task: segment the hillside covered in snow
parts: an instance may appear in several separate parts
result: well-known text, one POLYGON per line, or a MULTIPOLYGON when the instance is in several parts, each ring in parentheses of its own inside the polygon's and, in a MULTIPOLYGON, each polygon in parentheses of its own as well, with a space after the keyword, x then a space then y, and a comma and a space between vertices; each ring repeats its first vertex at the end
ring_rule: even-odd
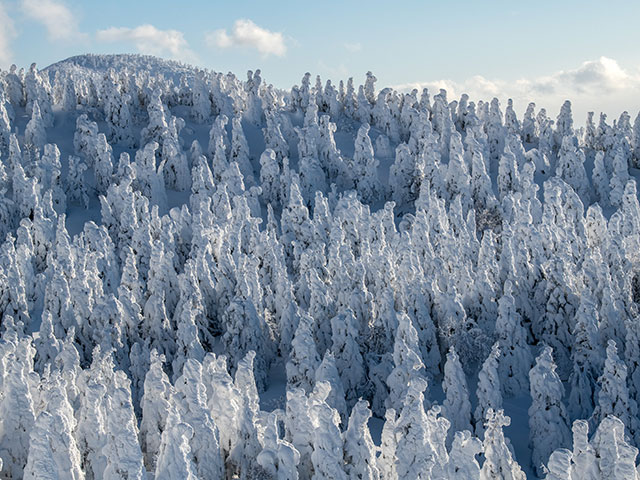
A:
POLYGON ((379 90, 370 71, 361 85, 304 77, 287 92, 264 82, 258 69, 245 79, 139 55, 77 56, 45 68, 0 70, 0 477, 14 479, 461 479, 640 479, 636 465, 640 438, 640 208, 636 181, 640 172, 640 119, 623 112, 617 120, 589 115, 584 126, 576 128, 569 100, 553 115, 531 103, 523 113, 494 99, 447 98, 447 92, 379 90))

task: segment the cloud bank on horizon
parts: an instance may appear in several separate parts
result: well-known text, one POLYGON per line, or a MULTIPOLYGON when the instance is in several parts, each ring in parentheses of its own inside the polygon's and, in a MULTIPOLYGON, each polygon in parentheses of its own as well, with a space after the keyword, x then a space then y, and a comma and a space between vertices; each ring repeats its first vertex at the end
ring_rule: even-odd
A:
MULTIPOLYGON (((497 96, 502 102, 511 97, 522 112, 531 100, 555 113, 564 99, 570 98, 575 106, 576 119, 580 122, 587 110, 605 110, 615 115, 625 108, 640 108, 640 74, 635 66, 617 59, 614 52, 610 55, 571 56, 564 68, 555 71, 543 62, 539 63, 540 71, 530 77, 512 78, 513 70, 494 71, 490 68, 467 67, 453 75, 449 71, 442 79, 430 74, 419 59, 403 58, 402 49, 390 61, 398 63, 380 66, 381 52, 377 52, 372 44, 376 39, 360 35, 353 29, 341 30, 337 23, 330 26, 337 31, 323 32, 313 43, 292 35, 276 20, 269 18, 257 7, 251 10, 257 17, 251 18, 231 12, 215 17, 213 28, 189 29, 179 25, 166 25, 167 21, 180 22, 169 15, 141 24, 128 25, 127 19, 138 17, 134 14, 101 19, 110 24, 96 25, 95 15, 83 15, 83 4, 69 0, 0 0, 0 67, 7 68, 12 61, 27 65, 36 59, 26 57, 22 50, 30 32, 39 33, 46 41, 39 45, 38 55, 50 63, 75 54, 88 52, 103 53, 116 51, 144 53, 183 61, 222 71, 227 68, 241 77, 244 69, 261 67, 265 73, 265 78, 278 86, 287 87, 298 81, 305 71, 336 81, 352 75, 358 77, 371 68, 380 79, 378 87, 391 85, 400 90, 426 87, 435 92, 442 88, 446 89, 451 100, 466 92, 472 100, 487 100, 497 96), (342 38, 332 45, 328 37, 342 38), (323 50, 317 45, 324 42, 326 46, 323 50), (394 65, 403 65, 404 69, 396 69, 394 65), (415 68, 405 68, 415 62, 415 68)), ((402 34, 396 35, 390 27, 385 41, 393 47, 405 41, 402 34)), ((439 51, 424 46, 429 56, 437 56, 439 51)), ((139 8, 138 4, 121 8, 139 8)))
MULTIPOLYGON (((426 88, 430 91, 437 92, 441 89, 446 89, 449 99, 458 99, 464 92, 473 100, 487 100, 497 96, 501 100, 512 98, 520 110, 524 111, 528 103, 532 101, 542 107, 547 106, 552 110, 559 107, 565 99, 570 99, 579 113, 583 115, 588 111, 606 110, 606 105, 614 108, 628 108, 630 98, 640 96, 640 73, 627 70, 621 67, 617 61, 603 56, 595 60, 586 61, 577 67, 534 78, 522 78, 514 82, 498 79, 489 79, 481 75, 475 75, 462 81, 446 79, 412 82, 394 85, 393 88, 402 91, 409 91, 415 88, 419 90, 426 88)), ((577 119, 580 124, 584 119, 580 116, 577 119)))

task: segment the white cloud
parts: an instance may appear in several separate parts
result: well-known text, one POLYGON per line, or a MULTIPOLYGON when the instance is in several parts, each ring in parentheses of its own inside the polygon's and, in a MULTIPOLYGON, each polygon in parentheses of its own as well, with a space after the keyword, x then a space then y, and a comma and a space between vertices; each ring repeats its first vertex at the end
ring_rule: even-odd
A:
POLYGON ((433 95, 441 88, 447 90, 449 100, 457 99, 463 93, 468 93, 472 101, 489 100, 496 96, 503 102, 508 98, 512 98, 517 108, 523 112, 529 102, 533 101, 540 107, 546 107, 549 113, 556 112, 564 100, 568 99, 572 101, 574 118, 578 124, 582 124, 587 111, 603 111, 616 116, 625 109, 632 113, 640 107, 640 74, 632 72, 620 66, 616 60, 601 56, 598 60, 586 61, 576 68, 558 71, 549 75, 544 75, 532 78, 524 78, 514 81, 508 81, 501 79, 489 79, 478 75, 462 81, 442 80, 409 83, 395 86, 396 89, 406 91, 416 88, 420 90, 426 86, 433 95))
POLYGON ((46 28, 48 35, 51 40, 64 40, 75 39, 85 36, 79 32, 77 20, 67 6, 60 2, 53 0, 22 0, 21 4, 23 12, 29 17, 40 23, 46 28))
POLYGON ((362 49, 362 44, 358 42, 352 43, 346 42, 348 43, 344 43, 344 46, 346 50, 352 53, 357 53, 361 51, 362 49))
POLYGON ((0 3, 0 24, 2 27, 0 30, 0 66, 7 66, 11 63, 12 57, 12 53, 10 47, 11 40, 15 36, 15 32, 12 20, 7 13, 2 3, 0 3))
POLYGON ((579 68, 571 70, 558 72, 549 77, 543 77, 530 83, 532 91, 555 92, 572 91, 578 94, 590 94, 604 91, 608 93, 618 91, 638 84, 640 78, 627 72, 620 67, 616 60, 601 56, 598 60, 584 62, 579 68))
POLYGON ((167 55, 175 59, 191 61, 195 59, 195 55, 190 48, 182 32, 175 30, 161 30, 149 24, 145 24, 134 28, 122 27, 113 27, 96 32, 96 37, 98 41, 110 43, 125 41, 126 42, 132 42, 137 50, 141 53, 151 54, 160 56, 167 55))
POLYGON ((283 34, 279 32, 273 32, 258 26, 250 20, 246 19, 239 19, 234 24, 233 28, 230 33, 223 29, 207 33, 205 39, 207 44, 211 47, 215 47, 224 49, 234 47, 247 47, 256 49, 264 56, 272 55, 281 56, 285 56, 287 49, 284 39, 283 34))

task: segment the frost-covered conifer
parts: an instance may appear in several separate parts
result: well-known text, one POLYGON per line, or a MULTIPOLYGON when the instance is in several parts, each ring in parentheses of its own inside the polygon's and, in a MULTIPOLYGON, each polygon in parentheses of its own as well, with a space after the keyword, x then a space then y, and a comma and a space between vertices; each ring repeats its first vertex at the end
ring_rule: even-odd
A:
POLYGON ((243 176, 247 185, 252 186, 255 184, 254 173, 253 167, 250 160, 250 154, 249 145, 245 136, 241 121, 241 117, 237 116, 232 118, 232 128, 231 149, 229 158, 231 162, 237 162, 243 176))
POLYGON ((572 136, 574 132, 573 127, 573 121, 571 107, 571 102, 568 100, 566 100, 561 107, 560 112, 557 118, 556 124, 555 135, 555 139, 556 147, 560 147, 562 145, 564 137, 568 136, 572 136))
POLYGON ((491 159, 499 159, 503 152, 505 147, 504 143, 505 137, 502 115, 499 102, 497 98, 493 98, 490 105, 486 122, 485 128, 489 145, 489 151, 491 159))
POLYGON ((179 143, 173 138, 165 138, 162 147, 162 157, 165 162, 163 171, 167 187, 179 191, 185 191, 189 189, 191 182, 191 174, 186 154, 182 150, 179 143))
POLYGON ((169 127, 169 121, 170 113, 168 113, 162 99, 162 93, 160 89, 156 89, 150 96, 147 110, 149 121, 148 125, 141 130, 140 145, 146 145, 151 142, 160 142, 163 134, 169 127))
POLYGON ((327 480, 331 479, 346 480, 347 476, 344 470, 343 449, 343 441, 339 426, 340 421, 337 411, 329 406, 326 400, 331 388, 327 382, 319 382, 316 386, 310 401, 309 412, 314 430, 312 434, 313 438, 313 451, 311 455, 314 471, 312 480, 327 480))
MULTIPOLYGON (((107 396, 105 408, 107 417, 106 431, 107 435, 106 443, 103 449, 103 453, 107 460, 105 469, 101 478, 112 480, 125 478, 130 479, 146 479, 146 471, 144 467, 143 457, 138 440, 138 432, 137 423, 133 409, 130 390, 126 384, 125 388, 117 388, 107 396)), ((123 372, 119 372, 126 380, 127 385, 129 381, 123 372)))
POLYGON ((495 208, 497 203, 492 187, 491 179, 487 172, 484 159, 480 151, 474 151, 472 155, 470 187, 471 189, 471 196, 475 209, 479 211, 495 208))
POLYGON ((508 134, 520 135, 520 123, 517 118, 517 116, 513 108, 513 100, 508 98, 508 102, 506 110, 505 109, 504 124, 505 128, 508 134))
POLYGON ((429 412, 425 412, 424 405, 424 391, 427 387, 426 380, 417 378, 410 380, 401 413, 395 425, 395 433, 397 440, 397 445, 395 451, 396 462, 395 466, 398 478, 418 479, 425 478, 440 478, 444 475, 444 471, 448 458, 445 443, 450 421, 443 417, 439 417, 440 407, 435 405, 429 412))
POLYGON ((67 177, 66 184, 66 193, 67 199, 71 202, 78 202, 85 206, 87 210, 89 207, 89 198, 88 191, 84 177, 84 173, 88 168, 86 164, 79 157, 71 155, 73 156, 69 156, 67 177))
POLYGON ((588 112, 585 126, 584 133, 582 140, 582 144, 587 148, 595 149, 596 140, 596 128, 593 120, 594 112, 588 112))
POLYGON ((24 77, 24 88, 26 100, 26 110, 28 114, 32 114, 34 102, 38 102, 46 125, 51 127, 53 120, 51 108, 52 107, 51 88, 47 77, 40 74, 35 63, 32 63, 28 71, 24 77))
POLYGON ((145 457, 145 465, 148 471, 154 471, 163 433, 166 428, 166 423, 171 407, 170 401, 173 388, 163 368, 164 356, 158 354, 156 350, 152 350, 150 358, 150 365, 144 381, 144 393, 141 400, 142 418, 140 425, 141 446, 145 457))
POLYGON ((527 343, 527 335, 522 323, 522 319, 516 308, 512 290, 513 286, 511 281, 506 281, 504 288, 504 295, 499 299, 498 314, 495 326, 495 330, 497 334, 501 355, 498 365, 500 376, 500 383, 506 396, 517 396, 528 392, 528 373, 531 367, 532 359, 530 349, 527 343))
POLYGON ((606 351, 606 359, 604 363, 604 371, 598 380, 600 387, 597 398, 597 405, 593 413, 594 418, 596 422, 602 422, 609 415, 613 415, 619 419, 633 438, 637 433, 639 429, 637 414, 637 406, 636 401, 629 396, 629 390, 627 384, 627 367, 618 356, 616 344, 613 340, 609 340, 606 351))
POLYGON ((489 409, 485 423, 485 431, 483 445, 485 459, 480 474, 480 480, 525 480, 526 476, 514 458, 504 436, 503 427, 509 426, 511 422, 510 417, 504 415, 502 410, 494 411, 489 409))
POLYGON ((240 471, 241 478, 252 478, 256 476, 260 468, 256 460, 261 448, 260 442, 261 426, 258 391, 256 385, 254 375, 254 360, 257 354, 253 351, 249 351, 239 363, 236 373, 235 385, 241 397, 241 404, 237 418, 238 434, 234 448, 230 451, 230 459, 235 468, 240 471))
POLYGON ((119 87, 114 80, 114 72, 111 70, 105 74, 101 88, 103 97, 102 101, 109 134, 109 141, 127 147, 132 147, 134 142, 132 130, 132 120, 129 108, 130 96, 119 91, 119 87))
POLYGON ((207 407, 206 388, 202 378, 202 364, 196 359, 188 359, 183 366, 182 375, 176 380, 175 391, 172 400, 178 407, 182 421, 190 425, 193 430, 193 435, 189 442, 191 452, 193 456, 197 474, 199 478, 210 478, 215 479, 223 477, 223 465, 220 447, 218 430, 207 407))
POLYGON ((79 451, 73 435, 73 429, 75 425, 75 420, 71 406, 68 402, 63 406, 60 402, 56 406, 50 404, 51 411, 42 411, 37 418, 32 431, 29 446, 29 455, 22 478, 33 480, 47 478, 67 478, 73 480, 83 480, 85 476, 81 468, 81 460, 79 451))
POLYGON ((340 416, 341 420, 341 424, 346 425, 347 415, 347 406, 345 400, 345 391, 338 371, 336 365, 336 359, 330 351, 326 351, 323 357, 323 359, 315 373, 315 383, 322 382, 328 383, 332 389, 326 399, 327 404, 336 410, 340 416))
POLYGON ((161 162, 160 165, 156 166, 156 153, 159 147, 158 142, 152 142, 145 145, 143 149, 138 150, 135 157, 135 170, 137 183, 143 195, 149 198, 150 202, 158 206, 160 210, 165 210, 167 202, 163 169, 164 170, 165 161, 161 162))
POLYGON ((569 401, 569 412, 572 418, 587 418, 592 414, 594 406, 594 391, 597 376, 603 364, 602 356, 599 350, 600 346, 600 333, 598 327, 598 315, 594 301, 585 294, 582 298, 576 316, 575 325, 573 333, 575 341, 572 351, 573 370, 569 379, 570 386, 569 401))
POLYGON ((240 395, 227 369, 227 360, 225 356, 216 356, 210 353, 205 358, 203 365, 203 380, 206 384, 207 390, 208 407, 220 433, 220 446, 227 456, 238 440, 238 418, 242 403, 240 395))
POLYGON ((443 402, 443 407, 446 417, 451 421, 451 426, 449 438, 453 438, 453 433, 464 430, 471 430, 471 408, 466 377, 455 349, 452 346, 447 354, 446 361, 444 368, 444 377, 442 386, 445 394, 445 399, 443 402))
POLYGON ((603 151, 598 151, 595 156, 594 165, 592 172, 592 183, 596 193, 599 202, 601 206, 605 206, 609 205, 609 190, 610 180, 604 163, 605 159, 605 155, 603 151))
POLYGON ((356 112, 355 112, 357 120, 362 124, 370 124, 372 121, 372 117, 371 113, 372 107, 365 95, 363 85, 359 85, 356 97, 357 101, 356 112))
POLYGON ((253 300, 239 296, 233 299, 224 313, 222 320, 226 330, 223 335, 222 340, 228 352, 232 371, 234 370, 238 363, 251 349, 257 353, 256 380, 259 388, 262 392, 266 385, 270 348, 267 326, 257 312, 253 300))
POLYGON ((228 158, 227 154, 228 146, 228 140, 226 130, 226 126, 228 122, 228 117, 223 114, 216 117, 209 134, 208 155, 212 162, 212 172, 216 180, 220 179, 223 171, 228 167, 228 158))
POLYGON ((6 86, 7 94, 11 103, 15 106, 25 106, 25 101, 26 101, 24 89, 24 70, 22 69, 18 70, 15 64, 12 64, 4 79, 6 86))
POLYGON ((96 181, 96 187, 99 194, 106 194, 108 188, 111 183, 114 171, 113 162, 112 148, 107 141, 105 134, 99 133, 94 144, 91 148, 95 155, 93 162, 96 181))
POLYGON ((497 181, 500 200, 510 193, 520 190, 520 181, 517 161, 515 156, 508 146, 506 146, 503 153, 500 157, 498 175, 497 181))
POLYGON ((260 181, 264 199, 266 203, 270 203, 273 207, 279 207, 281 204, 280 193, 280 168, 277 161, 275 152, 271 149, 267 149, 262 154, 260 158, 260 163, 261 167, 260 172, 260 181))
POLYGON ((200 340, 198 328, 196 324, 196 317, 202 314, 200 306, 194 306, 190 300, 180 311, 176 323, 176 342, 177 350, 172 364, 173 370, 173 377, 177 379, 183 369, 184 364, 190 359, 194 359, 201 362, 204 358, 205 352, 200 340))
POLYGON ((266 148, 274 151, 280 163, 284 158, 289 156, 289 147, 281 129, 281 125, 280 116, 272 112, 265 112, 266 122, 266 126, 263 130, 266 148))
POLYGON ((38 101, 34 101, 31 118, 26 127, 25 132, 25 144, 33 149, 41 150, 47 141, 45 126, 45 123, 42 117, 38 101))
POLYGON ((344 438, 344 459, 346 464, 345 469, 350 478, 362 480, 378 480, 380 477, 380 473, 377 467, 376 448, 369 431, 368 422, 371 417, 371 413, 365 400, 359 400, 352 409, 344 438))
POLYGON ((448 193, 452 199, 460 195, 464 207, 468 207, 471 200, 470 183, 470 174, 468 166, 464 159, 464 151, 460 134, 457 132, 453 132, 450 137, 449 158, 449 162, 445 178, 445 183, 448 193))
POLYGON ((627 182, 631 179, 628 168, 628 160, 623 149, 622 148, 618 148, 613 159, 613 171, 609 183, 609 203, 614 207, 619 207, 621 204, 625 186, 627 182))
POLYGON ((417 332, 413 326, 410 317, 403 313, 398 316, 398 325, 394 345, 393 356, 394 368, 386 379, 386 383, 389 389, 389 395, 385 402, 386 408, 393 408, 400 412, 406 394, 409 383, 413 379, 419 378, 424 379, 424 365, 420 356, 419 340, 417 332))
POLYGON ((555 451, 551 454, 545 468, 546 473, 545 480, 562 480, 572 478, 572 473, 573 469, 571 463, 571 451, 563 448, 555 451))
POLYGON ((589 184, 584 166, 585 156, 581 149, 576 149, 573 137, 566 137, 562 138, 562 143, 558 155, 558 160, 556 166, 556 175, 561 178, 575 190, 585 204, 589 204, 590 196, 590 191, 589 184))
POLYGON ((0 86, 0 154, 7 157, 9 150, 9 146, 11 131, 12 130, 11 121, 7 108, 7 98, 3 89, 0 86))
POLYGON ((468 431, 455 432, 451 449, 449 452, 449 459, 445 469, 447 479, 472 480, 470 479, 479 480, 481 469, 476 457, 483 452, 483 447, 482 442, 468 431))
MULTIPOLYGON (((3 370, 4 378, 2 382, 3 395, 0 399, 0 418, 2 418, 2 429, 0 435, 0 457, 3 461, 2 472, 8 478, 22 478, 24 468, 27 463, 29 450, 30 436, 33 430, 35 421, 34 402, 29 386, 29 371, 28 367, 30 359, 17 357, 16 353, 5 354, 3 360, 4 366, 3 370)), ((12 347, 17 349, 17 344, 12 347)))
POLYGON ((551 347, 545 347, 536 360, 536 364, 531 370, 529 375, 532 404, 529 409, 530 445, 532 452, 532 463, 539 475, 543 473, 543 466, 551 453, 558 448, 568 447, 570 441, 568 423, 568 419, 563 402, 564 388, 560 379, 555 371, 556 367, 552 357, 552 351, 551 347))
POLYGON ((355 150, 350 173, 353 183, 360 196, 365 203, 370 203, 378 199, 382 191, 381 183, 380 183, 377 170, 379 162, 374 156, 374 152, 371 140, 368 134, 370 128, 368 123, 364 123, 359 130, 355 142, 355 150))
POLYGON ((390 479, 397 478, 396 463, 396 454, 398 439, 396 435, 397 417, 396 410, 391 408, 386 410, 384 415, 385 419, 381 434, 381 439, 380 452, 376 463, 380 473, 380 478, 385 480, 390 479))
POLYGON ((283 439, 279 438, 278 425, 278 417, 282 413, 279 409, 270 413, 267 419, 263 437, 263 448, 256 460, 266 473, 279 480, 297 480, 299 477, 297 467, 300 461, 300 454, 291 443, 283 439))
POLYGON ((335 358, 335 362, 345 391, 347 407, 351 408, 358 399, 358 393, 361 389, 365 378, 364 364, 359 345, 357 341, 358 337, 358 331, 355 317, 351 309, 347 309, 331 319, 332 335, 332 345, 331 350, 335 358))
POLYGON ((163 433, 154 478, 156 480, 171 480, 177 478, 188 480, 198 480, 189 442, 193 436, 193 430, 188 424, 181 422, 177 409, 174 407, 170 409, 166 422, 166 428, 163 433))
POLYGON ((595 450, 589 442, 588 432, 589 426, 587 420, 575 420, 572 427, 573 439, 573 448, 571 454, 571 467, 576 478, 583 478, 591 480, 595 480, 599 478, 598 468, 596 454, 595 450))
POLYGON ((313 467, 311 457, 313 450, 313 433, 315 428, 313 424, 309 410, 310 406, 309 404, 310 400, 303 389, 299 388, 287 389, 286 400, 286 413, 285 418, 286 438, 295 448, 300 454, 300 463, 298 469, 299 474, 303 478, 310 478, 311 476, 313 467))
POLYGON ((313 326, 313 320, 309 315, 303 314, 300 319, 291 344, 291 352, 286 367, 288 388, 301 388, 307 392, 311 392, 313 387, 315 376, 315 372, 320 364, 320 360, 317 352, 312 330, 313 326))
POLYGON ((308 203, 314 196, 316 191, 327 191, 327 178, 322 166, 318 158, 316 144, 316 140, 309 127, 302 130, 296 128, 296 132, 299 137, 298 149, 299 153, 299 166, 301 189, 304 198, 308 203))
POLYGON ((490 408, 496 411, 502 409, 502 397, 500 381, 498 370, 501 354, 498 341, 493 346, 491 352, 483 364, 478 376, 478 383, 476 393, 478 403, 474 413, 476 435, 481 438, 484 431, 484 421, 490 408))
POLYGON ((535 103, 529 103, 525 112, 522 123, 522 137, 524 143, 533 144, 537 143, 538 131, 538 127, 534 113, 535 109, 535 103))
POLYGON ((193 80, 193 85, 191 86, 192 98, 192 103, 191 116, 196 123, 205 123, 210 117, 212 113, 212 106, 209 88, 205 74, 203 71, 198 71, 193 80))
POLYGON ((638 449, 628 443, 623 422, 615 416, 607 415, 600 423, 591 441, 598 459, 598 478, 625 479, 636 480, 639 476, 635 464, 636 458, 638 454, 638 449))

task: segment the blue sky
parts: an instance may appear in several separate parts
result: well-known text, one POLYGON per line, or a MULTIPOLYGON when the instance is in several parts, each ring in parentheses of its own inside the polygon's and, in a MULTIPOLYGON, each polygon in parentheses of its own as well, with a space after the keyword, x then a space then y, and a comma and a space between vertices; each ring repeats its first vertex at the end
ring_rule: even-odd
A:
POLYGON ((352 76, 360 83, 368 69, 379 78, 378 86, 447 88, 451 99, 466 91, 472 98, 513 97, 520 114, 531 99, 555 116, 564 98, 572 98, 577 121, 581 123, 587 110, 606 111, 612 118, 626 108, 634 117, 640 107, 640 31, 635 24, 640 16, 640 2, 626 1, 478 1, 342 2, 327 0, 318 2, 232 1, 146 1, 0 0, 0 66, 6 68, 12 61, 24 67, 34 61, 41 67, 70 56, 83 53, 141 52, 182 60, 219 71, 232 71, 243 78, 247 69, 262 68, 264 80, 283 88, 298 83, 305 70, 335 80, 352 76))

